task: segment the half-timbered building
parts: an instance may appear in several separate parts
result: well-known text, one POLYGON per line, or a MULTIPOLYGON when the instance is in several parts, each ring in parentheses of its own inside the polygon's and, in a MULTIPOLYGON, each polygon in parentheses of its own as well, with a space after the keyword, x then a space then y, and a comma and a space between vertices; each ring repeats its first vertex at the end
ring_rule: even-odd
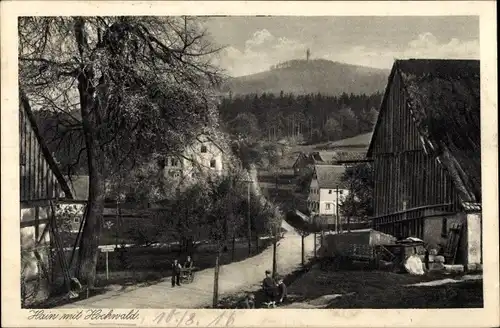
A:
POLYGON ((60 199, 72 199, 72 194, 55 161, 45 144, 38 130, 35 118, 30 108, 29 102, 24 94, 20 91, 19 104, 20 156, 20 201, 21 271, 22 300, 26 304, 48 297, 50 290, 49 286, 52 278, 52 261, 53 237, 54 202, 60 199))
POLYGON ((374 163, 374 213, 373 224, 375 229, 401 237, 418 237, 437 248, 445 248, 450 238, 450 228, 458 228, 459 241, 456 256, 457 263, 475 265, 481 263, 481 183, 480 120, 480 61, 470 60, 395 60, 387 85, 367 155, 374 163))

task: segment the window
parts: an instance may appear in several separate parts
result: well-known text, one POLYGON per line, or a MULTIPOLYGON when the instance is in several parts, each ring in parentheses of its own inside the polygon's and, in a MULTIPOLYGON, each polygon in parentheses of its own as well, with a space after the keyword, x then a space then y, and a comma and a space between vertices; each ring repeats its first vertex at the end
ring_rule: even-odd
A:
POLYGON ((176 178, 180 177, 180 173, 178 172, 174 172, 174 177, 176 178))
POLYGON ((166 165, 166 163, 165 159, 161 158, 163 159, 158 159, 158 163, 157 161, 158 166, 160 169, 164 169, 166 165))
POLYGON ((80 221, 81 220, 77 217, 75 218, 74 219, 74 223, 79 223, 80 221))
POLYGON ((174 167, 178 165, 178 160, 174 158, 171 158, 170 163, 171 161, 171 166, 175 166, 174 167))
POLYGON ((332 190, 329 190, 328 194, 332 194, 332 190))
POLYGON ((215 168, 216 166, 216 160, 214 159, 213 158, 210 162, 210 166, 211 168, 215 168))
POLYGON ((330 210, 331 208, 331 204, 330 203, 326 203, 326 210, 330 210))
POLYGON ((206 153, 207 151, 207 147, 204 145, 202 145, 201 148, 201 153, 206 153))

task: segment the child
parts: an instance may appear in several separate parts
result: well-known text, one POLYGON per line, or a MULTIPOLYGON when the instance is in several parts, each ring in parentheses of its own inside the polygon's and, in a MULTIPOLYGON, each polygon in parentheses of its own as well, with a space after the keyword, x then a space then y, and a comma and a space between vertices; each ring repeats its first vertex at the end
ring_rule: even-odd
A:
POLYGON ((278 277, 277 290, 277 302, 279 303, 283 303, 287 296, 287 287, 284 283, 283 279, 280 277, 279 279, 278 277))
POLYGON ((244 303, 244 308, 249 309, 255 309, 255 295, 251 293, 248 293, 246 297, 244 303))

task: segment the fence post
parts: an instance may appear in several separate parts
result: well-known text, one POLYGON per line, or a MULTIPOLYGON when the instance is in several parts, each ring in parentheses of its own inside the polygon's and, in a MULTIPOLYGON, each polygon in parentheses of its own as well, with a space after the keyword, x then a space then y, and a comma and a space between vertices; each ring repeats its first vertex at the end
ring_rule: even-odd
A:
POLYGON ((108 255, 109 253, 106 249, 105 253, 106 269, 106 279, 109 280, 109 259, 108 255))
POLYGON ((213 298, 213 308, 217 308, 218 302, 218 292, 219 272, 219 265, 220 251, 220 247, 217 251, 216 261, 215 265, 214 276, 213 298))
POLYGON ((315 231, 314 233, 314 256, 315 260, 317 256, 317 235, 315 231))

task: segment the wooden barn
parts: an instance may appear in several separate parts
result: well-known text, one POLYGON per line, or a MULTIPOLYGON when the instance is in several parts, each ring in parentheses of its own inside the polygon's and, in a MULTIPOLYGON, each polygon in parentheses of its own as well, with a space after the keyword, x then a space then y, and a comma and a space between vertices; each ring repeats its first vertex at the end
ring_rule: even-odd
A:
POLYGON ((20 91, 19 106, 20 150, 20 216, 21 246, 21 292, 24 306, 48 297, 50 292, 54 252, 52 250, 57 247, 54 243, 55 226, 54 221, 54 202, 60 199, 71 199, 72 195, 68 186, 51 154, 40 135, 28 100, 24 94, 20 91))
POLYGON ((373 225, 375 229, 401 237, 418 237, 443 252, 448 262, 467 264, 469 268, 481 264, 481 161, 480 128, 480 62, 473 60, 411 60, 396 60, 391 71, 367 155, 374 162, 374 212, 373 225))

